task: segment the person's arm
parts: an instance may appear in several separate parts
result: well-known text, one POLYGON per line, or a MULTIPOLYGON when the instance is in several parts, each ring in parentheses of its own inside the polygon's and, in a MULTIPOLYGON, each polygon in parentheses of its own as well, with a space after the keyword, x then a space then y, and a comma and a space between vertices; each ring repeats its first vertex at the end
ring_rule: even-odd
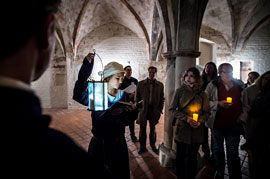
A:
POLYGON ((215 93, 217 89, 214 88, 216 88, 212 82, 210 82, 207 86, 205 90, 205 92, 209 100, 209 104, 211 111, 214 110, 212 111, 216 111, 218 107, 218 99, 215 99, 215 93))
POLYGON ((136 86, 138 85, 138 81, 135 77, 134 79, 134 82, 136 86))
POLYGON ((104 111, 98 111, 92 112, 92 117, 93 117, 95 121, 95 125, 106 126, 127 126, 131 123, 130 122, 134 121, 134 118, 130 117, 138 113, 137 109, 135 104, 124 101, 123 102, 125 103, 119 102, 114 103, 111 107, 104 111))
POLYGON ((250 107, 251 108, 248 100, 248 96, 247 89, 243 90, 245 91, 242 91, 241 96, 242 108, 242 112, 239 117, 238 119, 240 123, 241 122, 246 123, 247 117, 248 119, 248 112, 250 111, 250 107))
POLYGON ((135 95, 135 103, 137 103, 141 100, 140 89, 140 84, 139 82, 136 88, 135 95))
POLYGON ((210 108, 209 101, 207 95, 203 92, 202 91, 203 95, 202 93, 203 102, 202 107, 203 107, 202 109, 202 113, 199 117, 198 121, 201 123, 203 123, 207 121, 210 115, 210 108))
POLYGON ((159 105, 159 108, 158 108, 161 114, 163 109, 165 99, 164 96, 164 86, 161 82, 162 88, 160 96, 161 101, 159 105))
POLYGON ((187 115, 181 112, 180 109, 181 108, 180 103, 179 101, 182 95, 183 92, 180 87, 179 89, 176 90, 173 96, 172 101, 169 107, 169 111, 171 112, 173 120, 174 118, 177 119, 186 121, 187 119, 187 115))
POLYGON ((94 57, 93 55, 92 59, 88 57, 86 57, 84 58, 83 63, 81 67, 78 75, 78 79, 75 84, 75 86, 73 92, 73 99, 78 102, 82 104, 87 106, 88 104, 89 99, 88 98, 88 82, 87 80, 89 77, 91 75, 94 63, 94 57))

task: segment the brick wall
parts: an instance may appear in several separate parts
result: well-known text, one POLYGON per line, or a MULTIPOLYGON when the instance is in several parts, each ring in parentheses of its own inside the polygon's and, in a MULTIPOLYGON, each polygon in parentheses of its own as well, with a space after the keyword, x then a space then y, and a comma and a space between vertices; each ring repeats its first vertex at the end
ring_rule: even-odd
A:
POLYGON ((254 62, 254 70, 260 73, 261 74, 265 72, 270 70, 270 20, 269 22, 265 24, 260 28, 255 31, 249 39, 243 52, 242 57, 243 60, 252 61, 254 62))

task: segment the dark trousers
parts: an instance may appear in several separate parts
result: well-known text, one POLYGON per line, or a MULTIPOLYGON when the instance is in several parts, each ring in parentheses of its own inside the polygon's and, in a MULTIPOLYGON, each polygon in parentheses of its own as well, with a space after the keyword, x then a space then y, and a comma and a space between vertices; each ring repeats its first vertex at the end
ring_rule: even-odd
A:
POLYGON ((129 127, 131 139, 133 137, 135 137, 135 129, 134 131, 135 127, 135 120, 136 120, 138 116, 138 112, 136 113, 134 113, 131 117, 134 119, 129 123, 129 127))
POLYGON ((208 128, 204 126, 203 125, 204 131, 204 135, 205 133, 204 138, 204 142, 202 144, 202 150, 206 156, 210 157, 210 153, 209 144, 208 135, 209 131, 208 133, 208 128))
POLYGON ((156 134, 155 125, 157 125, 153 122, 152 118, 153 112, 153 108, 149 107, 147 113, 147 120, 143 121, 144 122, 140 121, 140 131, 139 138, 140 146, 142 147, 146 147, 146 140, 147 136, 146 132, 147 126, 147 121, 149 121, 150 128, 150 132, 149 136, 150 144, 151 147, 155 147, 156 138, 156 134))
POLYGON ((240 138, 240 128, 239 124, 236 124, 232 126, 227 128, 213 128, 212 131, 212 136, 213 146, 212 150, 214 158, 217 171, 218 172, 223 175, 224 175, 225 163, 225 159, 224 142, 225 140, 226 148, 227 162, 228 166, 229 178, 232 179, 240 179, 242 178, 240 162, 239 151, 238 146, 239 148, 240 138))
POLYGON ((129 158, 128 154, 128 150, 125 138, 124 136, 117 138, 99 139, 93 136, 91 139, 88 150, 88 153, 95 158, 95 160, 110 171, 113 177, 113 179, 129 179, 130 177, 129 158))
POLYGON ((176 159, 176 167, 177 179, 194 179, 196 175, 197 169, 197 155, 200 145, 201 144, 187 144, 182 142, 178 142, 176 141, 177 146, 176 159))
POLYGON ((130 135, 131 137, 135 137, 135 131, 134 130, 135 126, 135 122, 133 120, 132 123, 131 121, 129 125, 130 135))

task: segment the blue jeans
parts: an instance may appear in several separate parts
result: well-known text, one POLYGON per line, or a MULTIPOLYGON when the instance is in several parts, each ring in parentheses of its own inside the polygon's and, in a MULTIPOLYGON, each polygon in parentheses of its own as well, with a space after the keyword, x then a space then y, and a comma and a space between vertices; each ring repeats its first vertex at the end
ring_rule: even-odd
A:
POLYGON ((223 175, 224 175, 225 163, 224 141, 225 140, 226 147, 227 161, 229 176, 230 179, 240 179, 242 178, 240 162, 239 151, 240 136, 241 126, 238 124, 233 125, 233 126, 225 128, 213 128, 212 133, 212 140, 213 144, 212 147, 213 147, 212 151, 214 158, 216 168, 217 172, 223 175))

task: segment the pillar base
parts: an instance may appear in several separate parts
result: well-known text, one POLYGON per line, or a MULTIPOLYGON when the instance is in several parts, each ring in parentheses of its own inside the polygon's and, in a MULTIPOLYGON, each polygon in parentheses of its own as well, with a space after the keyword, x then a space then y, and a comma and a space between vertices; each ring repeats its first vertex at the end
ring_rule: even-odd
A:
POLYGON ((171 168, 176 166, 175 162, 176 160, 176 156, 174 151, 165 147, 163 143, 159 145, 159 160, 160 164, 164 167, 169 167, 171 168))

